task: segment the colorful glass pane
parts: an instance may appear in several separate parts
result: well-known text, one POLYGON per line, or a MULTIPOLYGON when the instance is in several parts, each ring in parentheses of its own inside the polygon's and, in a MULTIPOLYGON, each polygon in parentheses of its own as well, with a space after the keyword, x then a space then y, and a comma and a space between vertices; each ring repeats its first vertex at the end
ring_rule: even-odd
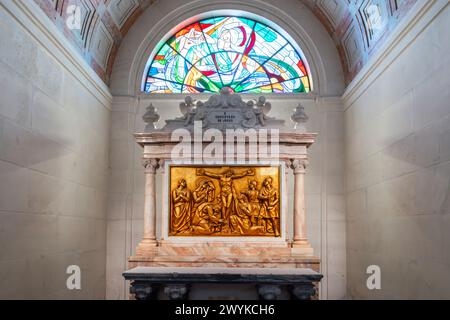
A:
POLYGON ((147 93, 184 93, 219 92, 221 88, 228 86, 236 92, 264 93, 275 92, 279 93, 302 92, 310 92, 309 74, 300 55, 286 38, 272 28, 250 19, 230 16, 222 16, 200 20, 179 30, 162 46, 154 57, 148 70, 146 83, 144 89, 147 93))

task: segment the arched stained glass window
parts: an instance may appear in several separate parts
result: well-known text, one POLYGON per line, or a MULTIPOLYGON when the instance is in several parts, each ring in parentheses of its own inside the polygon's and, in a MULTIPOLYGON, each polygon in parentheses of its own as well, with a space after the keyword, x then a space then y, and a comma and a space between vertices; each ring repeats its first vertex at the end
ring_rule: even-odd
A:
POLYGON ((185 27, 173 34, 162 46, 153 58, 149 66, 144 90, 149 93, 186 93, 219 92, 222 87, 229 87, 236 92, 261 93, 279 93, 310 92, 310 80, 306 65, 300 54, 286 38, 272 28, 260 22, 246 18, 231 16, 221 16, 201 20, 185 27))

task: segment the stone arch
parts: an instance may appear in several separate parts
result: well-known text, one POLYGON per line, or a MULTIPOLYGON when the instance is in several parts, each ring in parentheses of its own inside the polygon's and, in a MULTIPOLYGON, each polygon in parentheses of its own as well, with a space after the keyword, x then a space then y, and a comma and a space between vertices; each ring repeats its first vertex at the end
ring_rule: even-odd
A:
POLYGON ((289 0, 281 1, 275 5, 256 0, 251 0, 244 3, 234 0, 230 0, 211 3, 210 1, 202 0, 190 1, 170 0, 156 3, 144 13, 130 30, 121 45, 113 70, 111 81, 111 90, 114 95, 136 96, 141 94, 142 77, 146 68, 148 57, 164 36, 172 31, 185 21, 191 21, 206 12, 219 10, 242 11, 262 17, 276 24, 286 31, 290 36, 301 48, 309 65, 315 89, 312 95, 329 96, 341 94, 344 88, 344 79, 338 53, 331 38, 321 23, 314 15, 306 5, 299 5, 297 1, 289 0))

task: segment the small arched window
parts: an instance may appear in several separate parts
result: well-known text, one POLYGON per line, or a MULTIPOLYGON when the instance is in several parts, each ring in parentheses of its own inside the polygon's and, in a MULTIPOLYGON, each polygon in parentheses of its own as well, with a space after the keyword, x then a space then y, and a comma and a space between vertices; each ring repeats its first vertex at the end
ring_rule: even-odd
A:
POLYGON ((311 88, 309 72, 302 56, 294 44, 279 32, 265 24, 248 18, 232 16, 219 16, 198 21, 180 29, 172 35, 149 60, 144 89, 148 93, 199 93, 203 92, 212 93, 219 92, 222 87, 229 87, 236 92, 249 93, 286 93, 309 92, 311 88))

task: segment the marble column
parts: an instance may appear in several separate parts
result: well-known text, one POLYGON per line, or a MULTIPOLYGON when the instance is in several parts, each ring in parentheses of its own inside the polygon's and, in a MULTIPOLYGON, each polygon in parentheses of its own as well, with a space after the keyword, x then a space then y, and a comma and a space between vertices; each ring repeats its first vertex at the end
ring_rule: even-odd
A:
POLYGON ((159 163, 157 159, 143 159, 142 163, 145 169, 145 187, 144 210, 144 234, 143 239, 139 245, 137 249, 137 255, 145 253, 145 249, 149 247, 157 247, 156 234, 156 181, 155 177, 157 168, 159 167, 159 163))
MULTIPOLYGON (((165 220, 169 218, 169 214, 166 212, 167 208, 166 209, 167 205, 166 201, 170 195, 170 191, 166 190, 168 189, 166 174, 165 169, 165 159, 160 159, 159 162, 159 166, 161 175, 162 189, 162 203, 161 207, 162 217, 162 223, 168 226, 168 222, 169 221, 165 220)), ((161 241, 159 243, 161 246, 161 241)), ((164 236, 164 232, 163 230, 163 234, 164 236)))
POLYGON ((290 173, 290 169, 292 165, 290 160, 285 160, 281 163, 284 164, 285 173, 284 178, 284 187, 282 195, 283 206, 282 211, 283 209, 285 213, 284 218, 285 216, 285 221, 284 221, 286 241, 289 243, 291 242, 290 229, 289 230, 290 224, 290 219, 288 219, 288 211, 289 213, 288 201, 289 197, 288 192, 289 194, 288 187, 288 177, 290 173))
MULTIPOLYGON (((292 162, 292 167, 294 174, 294 236, 292 244, 292 248, 301 248, 310 249, 310 245, 307 238, 306 227, 306 221, 305 198, 304 182, 305 174, 306 170, 307 160, 294 159, 292 162)), ((303 253, 313 253, 307 250, 303 253)))

